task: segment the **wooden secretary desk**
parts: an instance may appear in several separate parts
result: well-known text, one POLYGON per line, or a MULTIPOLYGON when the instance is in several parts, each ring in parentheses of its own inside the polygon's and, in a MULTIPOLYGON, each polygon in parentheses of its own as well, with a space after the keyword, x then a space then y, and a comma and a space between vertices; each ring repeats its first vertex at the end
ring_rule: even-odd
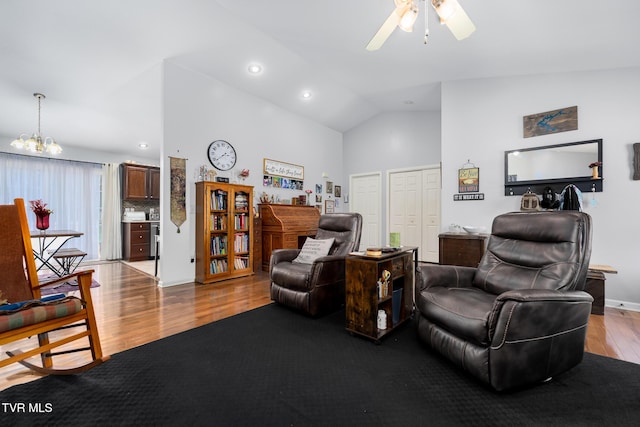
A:
POLYGON ((301 248, 306 238, 315 236, 317 231, 320 215, 319 210, 313 206, 286 205, 276 204, 260 204, 259 207, 260 216, 262 221, 262 267, 263 271, 269 271, 271 252, 276 249, 287 248, 292 249, 301 248))

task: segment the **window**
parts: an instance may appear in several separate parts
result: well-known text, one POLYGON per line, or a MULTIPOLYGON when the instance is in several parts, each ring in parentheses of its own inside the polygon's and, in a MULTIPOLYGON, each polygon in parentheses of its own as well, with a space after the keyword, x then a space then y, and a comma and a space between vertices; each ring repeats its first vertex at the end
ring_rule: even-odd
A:
POLYGON ((35 216, 29 208, 28 201, 41 198, 53 212, 50 218, 50 229, 65 229, 79 231, 85 234, 68 242, 66 246, 75 247, 87 253, 86 260, 97 260, 99 256, 99 235, 101 215, 101 187, 102 165, 97 163, 63 160, 6 153, 0 153, 0 204, 12 204, 15 198, 21 198, 25 200, 30 228, 35 230, 35 216))

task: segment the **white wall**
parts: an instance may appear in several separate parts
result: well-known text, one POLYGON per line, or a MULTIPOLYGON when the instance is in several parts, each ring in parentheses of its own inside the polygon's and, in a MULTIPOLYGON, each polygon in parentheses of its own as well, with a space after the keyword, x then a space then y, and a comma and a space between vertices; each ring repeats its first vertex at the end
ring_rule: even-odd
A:
MULTIPOLYGON (((504 151, 528 147, 603 138, 603 192, 594 194, 599 205, 584 209, 592 216, 594 226, 591 264, 607 264, 616 268, 620 274, 607 274, 606 297, 608 306, 622 303, 640 310, 640 268, 638 242, 640 223, 637 218, 640 207, 640 181, 632 181, 633 154, 632 144, 640 141, 640 128, 637 121, 640 116, 640 69, 626 69, 449 82, 442 84, 442 162, 443 166, 442 219, 443 229, 452 223, 490 227, 492 219, 498 214, 519 209, 520 197, 504 197, 504 151), (566 107, 578 105, 578 130, 525 139, 522 135, 522 116, 566 107), (451 196, 457 192, 457 171, 469 159, 480 169, 480 192, 485 193, 485 201, 454 202, 451 196)), ((585 165, 585 175, 589 174, 588 165, 585 165)), ((587 194, 584 200, 589 201, 592 195, 587 194)))
MULTIPOLYGON (((344 175, 343 182, 348 183, 343 189, 343 197, 349 192, 348 185, 350 175, 364 173, 381 171, 383 179, 382 185, 383 205, 386 206, 387 188, 385 171, 411 167, 438 164, 441 156, 440 139, 440 112, 392 112, 380 114, 344 134, 344 175)), ((382 209, 382 236, 387 236, 386 223, 386 210, 382 209)), ((345 204, 345 212, 350 208, 345 204)))
POLYGON ((242 168, 250 169, 250 176, 244 184, 254 185, 255 205, 262 191, 287 199, 304 193, 297 191, 262 187, 263 158, 267 158, 304 166, 305 188, 314 189, 316 183, 323 183, 322 173, 326 172, 331 177, 341 176, 343 169, 342 134, 284 110, 274 105, 235 89, 209 77, 188 70, 166 61, 163 68, 163 132, 161 214, 161 257, 160 270, 161 286, 165 286, 193 281, 195 276, 195 264, 190 262, 195 253, 195 172, 200 165, 207 165, 212 168, 208 162, 206 152, 209 143, 217 139, 227 140, 235 147, 238 159, 233 173, 218 173, 233 179, 242 168), (169 156, 187 158, 187 222, 180 227, 180 234, 170 220, 170 197, 169 156))

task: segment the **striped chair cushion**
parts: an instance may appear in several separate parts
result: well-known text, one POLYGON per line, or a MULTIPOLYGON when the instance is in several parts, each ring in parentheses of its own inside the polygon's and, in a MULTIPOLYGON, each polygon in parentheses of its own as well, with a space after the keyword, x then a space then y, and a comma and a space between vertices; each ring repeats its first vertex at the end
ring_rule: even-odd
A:
POLYGON ((32 304, 24 305, 29 308, 20 309, 16 311, 12 310, 0 310, 0 333, 49 320, 63 317, 77 313, 83 309, 82 300, 75 297, 64 297, 53 301, 42 303, 42 305, 32 304))

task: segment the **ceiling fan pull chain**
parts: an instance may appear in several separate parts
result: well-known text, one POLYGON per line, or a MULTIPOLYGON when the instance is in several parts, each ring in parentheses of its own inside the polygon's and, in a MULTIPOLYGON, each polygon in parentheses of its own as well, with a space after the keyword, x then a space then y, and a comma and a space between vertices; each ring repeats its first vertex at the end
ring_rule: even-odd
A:
POLYGON ((426 0, 423 0, 424 4, 424 8, 425 23, 425 27, 424 44, 426 45, 428 41, 429 34, 428 23, 428 7, 426 3, 426 0))

